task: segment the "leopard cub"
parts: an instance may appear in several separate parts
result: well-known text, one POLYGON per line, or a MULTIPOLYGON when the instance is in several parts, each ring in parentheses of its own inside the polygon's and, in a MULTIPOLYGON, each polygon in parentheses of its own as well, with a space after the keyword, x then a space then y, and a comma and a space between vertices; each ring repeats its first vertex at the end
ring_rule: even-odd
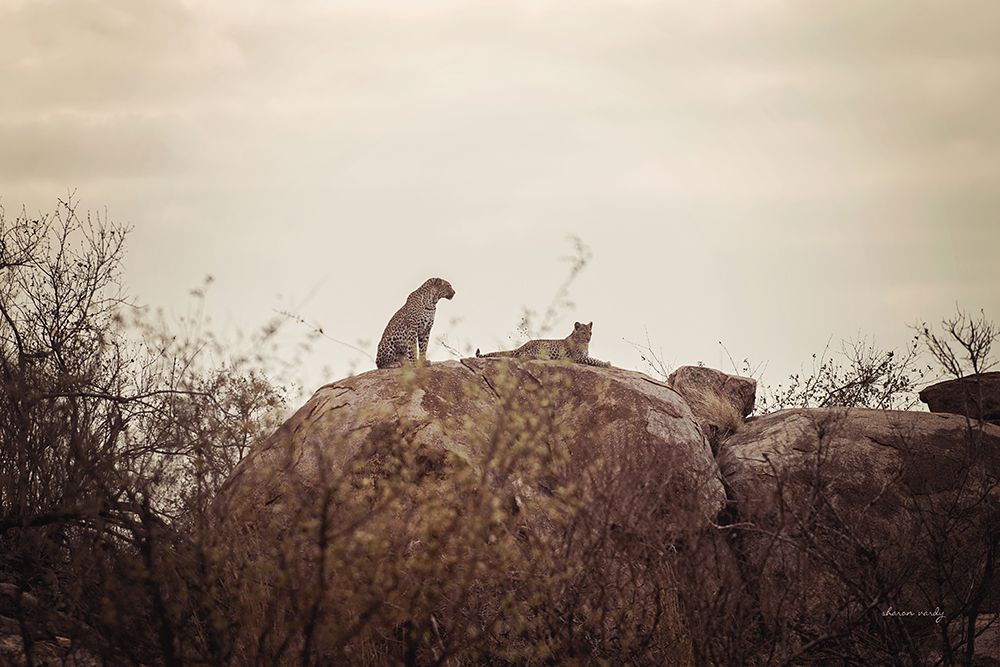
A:
POLYGON ((560 360, 564 359, 583 364, 604 367, 611 367, 609 362, 597 360, 589 356, 589 345, 592 335, 592 322, 585 324, 575 321, 573 333, 563 339, 542 339, 530 340, 514 350, 508 351, 499 351, 482 354, 476 349, 476 357, 510 357, 528 359, 553 360, 560 360))

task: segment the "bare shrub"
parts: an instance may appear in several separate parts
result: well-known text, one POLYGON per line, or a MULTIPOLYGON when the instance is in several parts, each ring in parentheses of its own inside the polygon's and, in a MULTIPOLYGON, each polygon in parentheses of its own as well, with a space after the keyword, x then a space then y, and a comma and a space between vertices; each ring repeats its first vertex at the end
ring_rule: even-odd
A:
POLYGON ((178 663, 186 625, 182 576, 196 570, 178 566, 189 547, 177 529, 189 525, 252 442, 272 427, 282 405, 281 392, 260 374, 234 367, 212 369, 198 357, 211 341, 175 336, 146 321, 128 301, 120 279, 127 229, 100 216, 79 216, 73 199, 60 201, 54 213, 33 218, 24 212, 11 218, 0 212, 0 500, 0 581, 36 596, 43 608, 63 614, 60 628, 51 631, 48 621, 22 626, 26 662, 31 660, 31 645, 57 631, 90 644, 110 661, 178 663))
POLYGON ((625 339, 634 349, 635 349, 644 365, 644 369, 665 382, 672 371, 670 364, 665 361, 665 355, 661 347, 654 349, 648 330, 644 330, 645 342, 639 343, 625 339))
POLYGON ((915 335, 902 355, 892 350, 883 350, 866 341, 844 342, 838 354, 831 354, 829 343, 820 355, 813 354, 811 369, 806 373, 791 374, 786 382, 764 388, 758 402, 759 411, 763 413, 794 407, 865 407, 875 409, 907 409, 917 404, 916 389, 926 373, 919 365, 920 340, 915 335))
POLYGON ((571 235, 567 238, 572 246, 572 254, 561 259, 569 264, 569 269, 565 278, 556 291, 552 299, 540 313, 532 308, 524 307, 521 321, 518 327, 518 332, 526 339, 541 338, 551 333, 560 320, 560 315, 573 309, 574 304, 570 297, 570 289, 577 278, 590 262, 592 258, 592 252, 579 236, 571 235))
POLYGON ((926 323, 915 326, 917 336, 935 361, 946 374, 957 379, 969 375, 978 375, 996 366, 996 362, 991 359, 992 344, 1000 335, 1000 326, 987 319, 984 310, 980 310, 977 317, 957 307, 955 315, 941 321, 942 334, 934 333, 926 323))

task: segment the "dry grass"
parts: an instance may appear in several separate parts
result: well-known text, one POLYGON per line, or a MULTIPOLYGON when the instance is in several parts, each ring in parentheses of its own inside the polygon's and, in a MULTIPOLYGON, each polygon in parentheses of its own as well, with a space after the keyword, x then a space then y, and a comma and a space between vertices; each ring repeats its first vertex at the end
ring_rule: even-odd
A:
POLYGON ((716 444, 725 438, 739 431, 743 424, 744 420, 738 409, 711 387, 706 385, 690 385, 685 387, 684 397, 709 437, 716 444))

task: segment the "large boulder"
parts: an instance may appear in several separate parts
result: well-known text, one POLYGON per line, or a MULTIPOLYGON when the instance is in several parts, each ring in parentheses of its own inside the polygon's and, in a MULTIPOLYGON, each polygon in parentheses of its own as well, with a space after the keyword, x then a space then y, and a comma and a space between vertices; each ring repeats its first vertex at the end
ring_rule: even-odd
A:
POLYGON ((244 459, 218 494, 213 508, 232 522, 243 508, 253 508, 244 518, 258 526, 270 512, 282 513, 280 499, 289 489, 289 481, 317 483, 330 470, 341 470, 359 452, 383 435, 386 426, 402 429, 414 450, 449 452, 468 462, 484 458, 507 414, 544 416, 558 443, 566 446, 578 467, 600 458, 625 460, 642 450, 654 450, 671 459, 677 468, 658 471, 677 484, 677 499, 687 494, 703 520, 713 519, 726 501, 711 451, 687 403, 667 385, 638 372, 550 362, 467 359, 413 371, 372 371, 321 387, 279 430, 244 459))
POLYGON ((640 373, 557 362, 469 359, 424 367, 373 371, 326 385, 240 464, 212 504, 221 544, 239 574, 228 586, 238 600, 267 597, 250 610, 242 656, 249 660, 255 647, 268 652, 299 642, 325 659, 357 661, 359 649, 392 661, 419 655, 432 662, 468 649, 484 660, 532 662, 551 654, 615 662, 641 659, 681 665, 691 661, 669 556, 687 534, 703 530, 725 505, 725 493, 709 446, 685 401, 671 388, 640 373), (342 619, 364 618, 367 630, 351 629, 359 639, 337 640, 350 624, 342 619), (330 631, 312 638, 293 628, 325 625, 330 631), (305 599, 289 604, 275 580, 283 583, 305 599), (276 617, 293 620, 254 634, 276 617))
POLYGON ((931 412, 965 415, 973 419, 981 419, 996 424, 1000 424, 1000 372, 988 372, 939 383, 924 388, 919 394, 920 399, 926 404, 931 412))
POLYGON ((928 413, 829 408, 788 410, 753 419, 724 444, 719 456, 731 498, 733 525, 739 525, 737 550, 742 558, 747 584, 768 634, 789 636, 785 651, 814 651, 813 658, 848 636, 853 650, 862 645, 856 638, 877 636, 903 651, 900 637, 937 634, 935 610, 941 610, 949 622, 977 605, 980 612, 998 611, 998 580, 991 581, 988 563, 1000 535, 1000 427, 971 428, 964 417, 928 413))

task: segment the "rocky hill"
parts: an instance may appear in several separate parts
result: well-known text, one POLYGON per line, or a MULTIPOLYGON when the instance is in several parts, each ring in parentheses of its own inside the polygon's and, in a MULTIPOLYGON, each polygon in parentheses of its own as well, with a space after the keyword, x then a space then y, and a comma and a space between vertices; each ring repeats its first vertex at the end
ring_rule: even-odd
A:
MULTIPOLYGON (((213 504, 220 547, 233 566, 226 594, 241 611, 244 655, 297 651, 357 664, 399 661, 411 664, 558 663, 767 664, 837 661, 872 664, 896 659, 951 660, 967 648, 969 632, 1000 612, 994 564, 1000 537, 1000 428, 957 415, 847 409, 791 410, 752 418, 754 381, 702 368, 682 368, 665 383, 635 372, 550 362, 469 359, 421 368, 372 371, 325 386, 240 464, 213 504)), ((978 639, 981 650, 991 641, 989 629, 978 639)))

